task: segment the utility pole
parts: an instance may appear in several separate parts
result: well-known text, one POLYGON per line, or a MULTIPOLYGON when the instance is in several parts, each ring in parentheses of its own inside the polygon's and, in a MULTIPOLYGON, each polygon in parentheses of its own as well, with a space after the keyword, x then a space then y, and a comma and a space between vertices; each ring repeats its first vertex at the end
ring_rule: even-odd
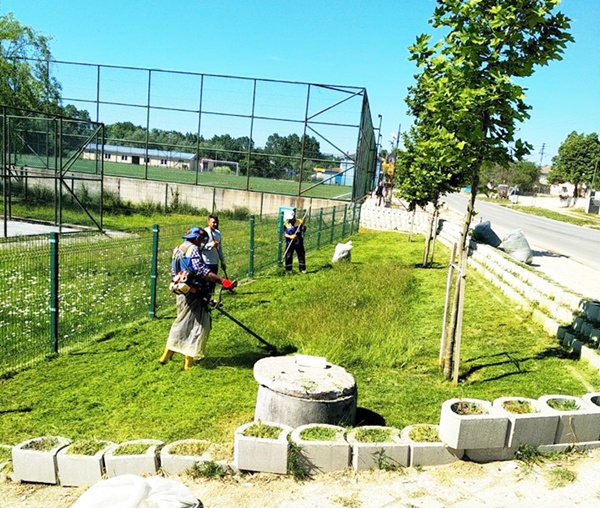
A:
POLYGON ((381 133, 382 115, 378 113, 379 125, 377 129, 378 133, 377 140, 377 155, 378 157, 382 147, 381 146, 381 140, 382 136, 381 133))

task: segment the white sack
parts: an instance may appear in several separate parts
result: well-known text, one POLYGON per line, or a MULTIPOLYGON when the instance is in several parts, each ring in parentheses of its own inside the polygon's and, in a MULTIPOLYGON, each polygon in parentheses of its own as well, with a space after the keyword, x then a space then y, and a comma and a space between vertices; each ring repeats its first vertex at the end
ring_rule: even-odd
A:
POLYGON ((351 251, 353 247, 351 240, 344 244, 339 243, 336 245, 332 261, 334 263, 341 260, 347 261, 351 261, 351 251))
POLYGON ((71 508, 187 508, 199 507, 199 503, 187 487, 180 483, 172 480, 157 476, 145 478, 131 474, 125 474, 97 482, 79 497, 71 508))

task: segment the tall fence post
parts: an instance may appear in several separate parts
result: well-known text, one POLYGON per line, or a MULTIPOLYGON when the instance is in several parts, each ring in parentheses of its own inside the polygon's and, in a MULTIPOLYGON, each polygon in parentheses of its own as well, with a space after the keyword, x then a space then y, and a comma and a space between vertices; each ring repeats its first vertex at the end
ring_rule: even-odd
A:
POLYGON ((277 227, 278 237, 277 262, 277 265, 281 265, 283 262, 282 258, 283 248, 283 229, 284 231, 283 215, 280 210, 278 217, 277 227))
POLYGON ((346 231, 347 213, 348 207, 347 203, 344 207, 344 213, 342 227, 342 237, 343 239, 346 235, 346 231))
POLYGON ((250 230, 249 234, 250 238, 249 251, 249 271, 248 276, 253 279, 254 275, 254 247, 255 241, 254 243, 255 237, 255 216, 251 214, 250 219, 250 230))
POLYGON ((333 206, 332 214, 331 229, 330 238, 330 242, 328 243, 332 244, 334 239, 335 226, 335 222, 336 208, 337 207, 333 206))
POLYGON ((317 249, 320 249, 321 239, 322 230, 323 218, 323 210, 321 207, 319 215, 319 219, 317 233, 317 249))
POLYGON ((358 232, 360 227, 360 220, 361 210, 362 212, 361 204, 357 203, 355 203, 353 207, 353 227, 355 224, 355 228, 356 232, 358 232))
POLYGON ((58 330, 59 310, 59 296, 58 292, 59 288, 59 234, 55 232, 49 234, 50 250, 50 300, 49 304, 50 310, 50 335, 51 343, 50 345, 52 353, 58 353, 59 347, 58 330))
POLYGON ((157 285, 158 263, 159 232, 159 225, 155 224, 153 227, 153 235, 152 258, 151 269, 150 292, 149 317, 156 318, 156 307, 157 285))

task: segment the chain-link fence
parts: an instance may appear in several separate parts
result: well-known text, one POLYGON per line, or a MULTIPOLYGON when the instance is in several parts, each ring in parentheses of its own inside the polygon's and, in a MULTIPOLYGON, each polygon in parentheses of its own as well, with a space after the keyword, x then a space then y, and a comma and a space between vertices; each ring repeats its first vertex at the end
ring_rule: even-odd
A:
MULTIPOLYGON (((173 305, 173 297, 168 289, 172 249, 181 242, 182 227, 171 226, 159 228, 153 227, 119 232, 63 234, 53 233, 49 236, 15 237, 0 240, 0 375, 38 362, 48 356, 90 343, 127 324, 157 313, 173 305)), ((250 277, 280 262, 284 248, 281 227, 281 215, 252 216, 246 221, 227 221, 221 223, 230 278, 240 279, 250 277)), ((298 211, 297 216, 305 218, 307 226, 305 241, 306 251, 314 250, 353 234, 358 230, 360 205, 348 204, 344 206, 323 209, 298 211)))

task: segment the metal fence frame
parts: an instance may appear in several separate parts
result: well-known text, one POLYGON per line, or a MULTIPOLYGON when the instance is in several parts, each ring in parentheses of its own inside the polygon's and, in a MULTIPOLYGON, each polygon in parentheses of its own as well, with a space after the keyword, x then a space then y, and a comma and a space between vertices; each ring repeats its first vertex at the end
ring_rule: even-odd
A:
POLYGON ((83 172, 75 166, 86 146, 104 138, 104 124, 89 122, 48 113, 0 105, 0 152, 2 196, 3 236, 7 237, 8 219, 43 220, 55 224, 62 230, 65 205, 65 197, 74 202, 90 227, 102 230, 103 158, 99 159, 95 165, 93 172, 83 172), (21 215, 13 212, 13 202, 20 193, 26 202, 28 189, 31 183, 42 186, 52 193, 53 216, 21 215), (87 193, 86 186, 95 186, 98 190, 98 209, 94 210, 81 197, 82 188, 87 193), (42 139, 41 148, 33 146, 32 138, 42 139), (21 159, 26 155, 37 161, 24 163, 21 159), (83 127, 83 133, 75 132, 74 126, 83 127))
MULTIPOLYGON (((145 111, 146 140, 137 145, 147 153, 152 148, 148 135, 152 127, 151 120, 154 114, 170 113, 195 115, 197 119, 196 126, 197 144, 191 148, 199 159, 201 154, 200 137, 205 134, 204 125, 206 119, 212 117, 226 117, 232 121, 242 119, 248 122, 248 146, 246 152, 236 152, 238 156, 244 157, 248 168, 252 168, 252 162, 266 155, 255 150, 255 126, 257 122, 272 121, 283 125, 296 126, 303 142, 300 154, 294 157, 272 154, 273 158, 284 157, 296 160, 300 168, 304 167, 306 156, 303 136, 313 135, 334 151, 332 155, 340 157, 348 157, 351 162, 344 172, 354 171, 351 200, 356 201, 371 191, 374 184, 376 159, 376 143, 366 89, 362 87, 279 80, 134 67, 54 60, 46 62, 48 75, 53 75, 75 66, 77 75, 83 75, 87 69, 95 70, 94 91, 91 82, 85 90, 71 89, 61 98, 64 104, 71 103, 78 107, 93 106, 96 122, 110 123, 106 118, 105 109, 123 108, 129 111, 145 111), (284 110, 273 116, 257 114, 255 110, 263 85, 276 87, 301 87, 305 89, 305 108, 302 117, 296 117, 284 110), (248 104, 244 104, 243 111, 226 111, 211 103, 205 96, 205 82, 209 78, 225 85, 236 83, 251 85, 252 93, 248 104), (182 79, 181 76, 198 80, 200 93, 194 99, 196 106, 190 107, 191 97, 181 98, 177 106, 164 106, 153 102, 155 89, 154 81, 182 79), (146 76, 145 83, 129 95, 138 97, 137 101, 118 96, 105 98, 107 86, 113 72, 125 76, 146 76), (326 129, 333 129, 355 129, 356 148, 353 153, 339 146, 326 129), (353 99, 360 99, 355 118, 352 122, 335 120, 336 111, 353 99), (316 91, 325 91, 332 96, 331 102, 316 110, 313 96, 316 91)), ((297 197, 309 196, 314 189, 335 178, 334 176, 317 183, 303 181, 303 169, 298 174, 297 197)), ((251 170, 249 170, 242 190, 264 190, 251 187, 251 170)), ((148 156, 144 161, 144 179, 150 179, 148 172, 148 156)), ((198 168, 196 168, 196 185, 207 185, 198 181, 198 168)), ((170 150, 181 150, 181 146, 171 146, 170 150)), ((120 140, 107 140, 107 144, 116 142, 120 140)))

